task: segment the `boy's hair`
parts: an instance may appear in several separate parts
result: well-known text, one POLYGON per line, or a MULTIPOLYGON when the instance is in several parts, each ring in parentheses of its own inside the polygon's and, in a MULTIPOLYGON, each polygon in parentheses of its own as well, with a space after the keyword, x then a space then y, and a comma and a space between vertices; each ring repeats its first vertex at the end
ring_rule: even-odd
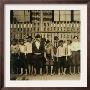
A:
POLYGON ((49 43, 51 41, 47 40, 46 43, 49 43))
POLYGON ((77 37, 78 40, 78 36, 74 36, 73 39, 77 37))
POLYGON ((65 41, 61 40, 60 39, 59 43, 63 42, 62 43, 65 41))
POLYGON ((58 36, 54 36, 54 40, 58 40, 58 36))
POLYGON ((27 39, 31 38, 32 40, 32 36, 28 36, 27 39))
POLYGON ((45 38, 41 38, 42 42, 46 42, 46 39, 45 38))
POLYGON ((16 39, 14 39, 10 42, 14 43, 13 42, 17 43, 18 40, 16 39))
POLYGON ((40 38, 40 35, 38 34, 34 37, 36 38, 40 38))
POLYGON ((24 42, 24 39, 19 39, 19 42, 24 42))
POLYGON ((71 44, 72 42, 72 40, 66 40, 69 41, 71 44))

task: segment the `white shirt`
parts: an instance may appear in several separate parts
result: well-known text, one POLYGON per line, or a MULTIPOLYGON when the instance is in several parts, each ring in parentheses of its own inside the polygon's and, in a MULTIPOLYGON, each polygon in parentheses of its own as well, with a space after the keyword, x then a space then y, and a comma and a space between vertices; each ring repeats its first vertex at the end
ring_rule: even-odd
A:
POLYGON ((72 51, 76 51, 80 50, 80 42, 76 41, 78 42, 72 42, 71 46, 72 44, 72 51))
POLYGON ((50 45, 46 45, 45 48, 46 54, 51 54, 53 57, 54 52, 53 54, 53 47, 50 43, 50 45))
POLYGON ((21 53, 26 53, 26 50, 25 45, 19 45, 19 49, 21 53))
POLYGON ((57 48, 53 47, 53 54, 56 58, 57 56, 56 57, 57 52, 57 48))
POLYGON ((18 45, 11 45, 10 50, 11 48, 11 53, 18 53, 18 45))
POLYGON ((65 47, 63 46, 64 47, 59 46, 57 49, 56 57, 57 55, 57 57, 61 57, 66 55, 65 52, 65 47))
POLYGON ((35 44, 37 48, 38 50, 40 46, 40 42, 38 41, 36 41, 35 44))
POLYGON ((71 44, 69 45, 67 45, 66 50, 66 56, 70 56, 72 53, 72 48, 71 44))
POLYGON ((63 46, 66 47, 67 47, 67 43, 64 43, 63 46))
POLYGON ((27 42, 24 44, 26 48, 26 53, 32 53, 32 42, 30 43, 31 42, 27 42))

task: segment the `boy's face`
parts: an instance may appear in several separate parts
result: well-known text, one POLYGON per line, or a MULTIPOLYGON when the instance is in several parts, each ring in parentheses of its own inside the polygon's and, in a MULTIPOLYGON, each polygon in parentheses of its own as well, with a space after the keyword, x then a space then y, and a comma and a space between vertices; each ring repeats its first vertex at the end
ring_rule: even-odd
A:
POLYGON ((76 37, 75 36, 74 41, 78 41, 78 37, 76 37))
POLYGON ((68 46, 70 43, 69 39, 67 42, 68 46))
POLYGON ((60 45, 63 46, 63 42, 61 42, 60 45))
POLYGON ((16 45, 16 42, 14 41, 11 43, 14 45, 16 45))
POLYGON ((62 46, 63 46, 63 42, 59 42, 59 45, 62 46))
POLYGON ((30 38, 26 41, 31 42, 33 40, 30 38))
POLYGON ((22 45, 25 43, 22 41, 19 43, 22 45))
POLYGON ((37 41, 40 41, 42 39, 40 38, 36 38, 37 41))
POLYGON ((47 45, 50 45, 50 42, 48 42, 47 45))

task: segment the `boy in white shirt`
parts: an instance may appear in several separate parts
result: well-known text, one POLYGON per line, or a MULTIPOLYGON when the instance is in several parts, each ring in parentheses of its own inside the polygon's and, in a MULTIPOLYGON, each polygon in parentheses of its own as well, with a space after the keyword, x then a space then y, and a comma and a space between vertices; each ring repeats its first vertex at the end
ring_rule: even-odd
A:
POLYGON ((38 33, 35 37, 36 41, 35 39, 35 42, 33 42, 32 47, 33 57, 34 65, 33 63, 34 67, 34 75, 35 75, 39 72, 41 76, 43 74, 42 70, 43 66, 44 55, 45 49, 44 43, 42 43, 41 38, 41 37, 38 33))
POLYGON ((21 75, 24 74, 24 70, 25 70, 25 74, 27 74, 27 67, 26 54, 26 48, 24 44, 24 40, 22 39, 20 39, 19 52, 20 65, 21 71, 21 75))
POLYGON ((72 59, 74 70, 73 69, 74 73, 73 71, 74 74, 77 73, 81 72, 80 71, 80 42, 78 40, 78 36, 74 36, 72 44, 72 59), (77 71, 78 72, 76 72, 76 71, 77 71))
POLYGON ((28 72, 29 74, 33 74, 33 60, 32 56, 33 58, 32 53, 32 37, 30 36, 27 38, 27 42, 24 44, 26 48, 26 57, 28 64, 27 62, 28 68, 28 72))
POLYGON ((72 62, 72 48, 71 44, 73 42, 71 40, 67 40, 66 53, 66 60, 67 66, 68 74, 72 74, 71 70, 72 62))
POLYGON ((57 57, 58 61, 58 68, 59 66, 58 71, 59 76, 61 74, 65 74, 67 66, 66 68, 66 49, 63 45, 63 40, 60 40, 59 43, 59 47, 57 49, 57 55, 58 59, 57 57))
POLYGON ((12 42, 11 46, 10 47, 11 58, 10 63, 10 72, 16 74, 18 74, 18 49, 17 40, 15 38, 12 42))

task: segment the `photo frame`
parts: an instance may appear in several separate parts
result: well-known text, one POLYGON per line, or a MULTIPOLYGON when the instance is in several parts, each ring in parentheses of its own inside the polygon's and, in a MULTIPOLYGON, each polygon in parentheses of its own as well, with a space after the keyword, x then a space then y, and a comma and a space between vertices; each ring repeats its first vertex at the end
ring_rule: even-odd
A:
MULTIPOLYGON (((61 0, 57 1, 59 0, 54 0, 50 1, 52 0, 45 1, 47 0, 42 1, 38 0, 37 2, 37 0, 29 1, 30 0, 24 1, 25 0, 21 1, 22 0, 17 1, 17 0, 16 1, 12 0, 14 1, 10 0, 4 0, 0 2, 0 14, 1 12, 0 17, 0 31, 1 29, 0 33, 1 31, 0 35, 1 39, 0 37, 0 53, 1 57, 0 62, 0 87, 2 90, 6 89, 10 90, 13 89, 17 89, 13 87, 14 88, 11 87, 7 88, 3 87, 4 85, 4 42, 5 44, 4 39, 4 22, 5 24, 4 19, 4 5, 7 4, 28 4, 26 3, 33 4, 44 4, 42 3, 49 4, 58 4, 56 3, 63 4, 87 4, 88 9, 87 9, 88 11, 87 14, 88 12, 87 17, 88 18, 87 21, 88 19, 87 25, 88 27, 87 32, 88 30, 87 39, 87 44, 89 45, 89 26, 90 28, 89 23, 89 19, 90 13, 89 15, 89 10, 90 6, 89 8, 90 2, 87 0, 63 0, 65 1, 61 0)), ((90 74, 89 76, 90 73, 89 68, 90 68, 89 63, 89 54, 87 57, 87 63, 88 61, 87 66, 87 84, 88 84, 87 88, 77 88, 79 90, 79 89, 84 90, 84 89, 89 90, 89 82, 90 82, 89 78, 90 74)), ((70 87, 66 88, 68 87, 53 88, 52 87, 50 88, 45 87, 44 89, 46 90, 47 89, 57 89, 55 90, 60 89, 64 90, 71 89, 75 90, 76 88, 72 87, 68 88, 70 87)), ((37 87, 31 88, 32 87, 28 88, 22 87, 24 88, 16 88, 19 89, 24 89, 22 90, 27 89, 27 90, 32 89, 39 89, 40 90, 44 88, 40 87, 36 88, 37 87)), ((89 53, 89 48, 88 46, 87 52, 89 53)))

